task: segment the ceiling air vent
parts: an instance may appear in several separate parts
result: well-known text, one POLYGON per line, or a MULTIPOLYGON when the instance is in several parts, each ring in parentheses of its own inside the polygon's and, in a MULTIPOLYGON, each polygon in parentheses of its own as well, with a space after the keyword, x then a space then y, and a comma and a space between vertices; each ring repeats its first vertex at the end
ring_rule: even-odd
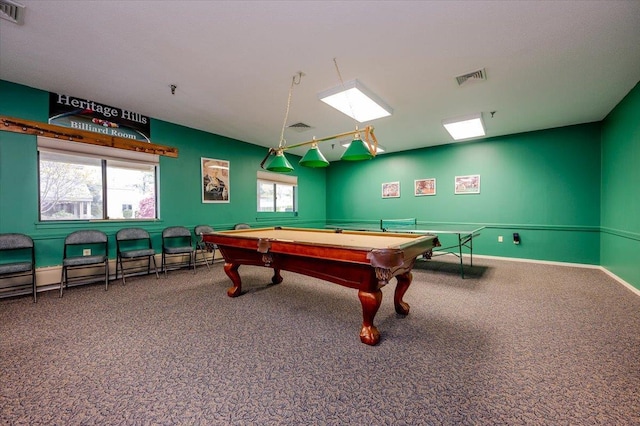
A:
POLYGON ((312 129, 312 127, 304 123, 300 122, 291 125, 286 128, 291 129, 297 131, 295 132, 301 133, 306 131, 312 129))
POLYGON ((456 82, 457 80, 458 85, 462 85, 467 82, 469 81, 473 81, 486 80, 486 72, 484 68, 479 70, 475 71, 459 76, 456 77, 456 82))
POLYGON ((19 25, 22 25, 24 21, 24 14, 25 6, 11 0, 0 0, 0 18, 4 19, 19 25))

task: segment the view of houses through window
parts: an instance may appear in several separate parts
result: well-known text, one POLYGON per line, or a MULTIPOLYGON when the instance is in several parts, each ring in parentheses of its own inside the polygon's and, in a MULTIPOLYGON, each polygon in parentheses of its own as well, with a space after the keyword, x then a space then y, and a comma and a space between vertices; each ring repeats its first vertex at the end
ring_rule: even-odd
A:
POLYGON ((117 159, 110 159, 44 150, 39 152, 40 217, 41 221, 71 220, 130 219, 152 219, 157 217, 156 208, 156 165, 117 159))

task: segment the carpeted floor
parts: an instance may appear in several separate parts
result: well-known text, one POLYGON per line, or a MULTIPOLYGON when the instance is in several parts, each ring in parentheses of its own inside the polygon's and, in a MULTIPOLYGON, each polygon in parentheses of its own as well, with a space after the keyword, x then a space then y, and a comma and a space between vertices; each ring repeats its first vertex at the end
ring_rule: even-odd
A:
POLYGON ((100 284, 70 288, 60 300, 55 290, 40 294, 36 305, 29 297, 0 300, 0 424, 5 425, 326 425, 350 424, 359 425, 640 425, 640 298, 599 270, 523 263, 477 258, 464 280, 459 277, 456 262, 438 259, 417 265, 412 285, 404 298, 412 307, 408 317, 396 316, 393 306, 394 281, 383 289, 384 299, 375 320, 383 338, 375 348, 360 343, 361 306, 355 290, 284 271, 284 283, 270 286, 270 269, 245 266, 240 268, 245 294, 235 300, 225 295, 230 282, 219 263, 210 271, 201 266, 195 275, 186 270, 170 272, 168 279, 151 276, 112 282, 107 293, 100 284))

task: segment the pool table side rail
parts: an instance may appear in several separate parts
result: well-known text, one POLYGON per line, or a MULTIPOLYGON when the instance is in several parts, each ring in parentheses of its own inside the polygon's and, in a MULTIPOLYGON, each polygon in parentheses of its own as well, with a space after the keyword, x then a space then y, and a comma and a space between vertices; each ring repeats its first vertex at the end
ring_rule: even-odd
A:
MULTIPOLYGON (((367 264, 377 267, 393 268, 402 264, 408 259, 412 259, 440 245, 437 237, 432 235, 400 234, 393 234, 397 237, 406 237, 408 242, 390 247, 364 247, 348 245, 338 245, 334 244, 270 238, 260 238, 261 230, 257 228, 252 230, 226 231, 203 234, 204 240, 220 246, 230 246, 254 250, 263 253, 270 252, 324 259, 328 256, 345 261, 367 264)), ((335 231, 300 228, 282 228, 281 229, 291 231, 318 232, 330 234, 335 234, 335 231)), ((349 232, 355 235, 361 235, 366 238, 372 236, 371 233, 349 232)), ((376 233, 378 237, 388 238, 389 234, 380 232, 376 233)), ((261 228, 263 230, 273 228, 261 228)))

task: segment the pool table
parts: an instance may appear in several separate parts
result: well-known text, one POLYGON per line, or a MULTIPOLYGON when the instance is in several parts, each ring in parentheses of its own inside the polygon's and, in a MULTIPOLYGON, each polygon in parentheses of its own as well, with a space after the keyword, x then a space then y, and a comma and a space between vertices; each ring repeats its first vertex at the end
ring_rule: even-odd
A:
POLYGON ((363 319, 360 335, 361 342, 370 345, 378 344, 381 335, 373 322, 382 300, 381 288, 395 276, 397 280, 394 296, 395 311, 405 316, 409 311, 409 305, 402 300, 412 281, 411 271, 417 257, 439 245, 437 236, 393 233, 274 227, 203 233, 204 242, 216 244, 225 260, 224 270, 234 285, 227 290, 228 297, 236 297, 242 295, 242 285, 238 270, 241 265, 254 265, 274 268, 272 283, 277 284, 283 281, 280 270, 286 270, 317 278, 358 290, 358 294, 362 307, 363 319))

